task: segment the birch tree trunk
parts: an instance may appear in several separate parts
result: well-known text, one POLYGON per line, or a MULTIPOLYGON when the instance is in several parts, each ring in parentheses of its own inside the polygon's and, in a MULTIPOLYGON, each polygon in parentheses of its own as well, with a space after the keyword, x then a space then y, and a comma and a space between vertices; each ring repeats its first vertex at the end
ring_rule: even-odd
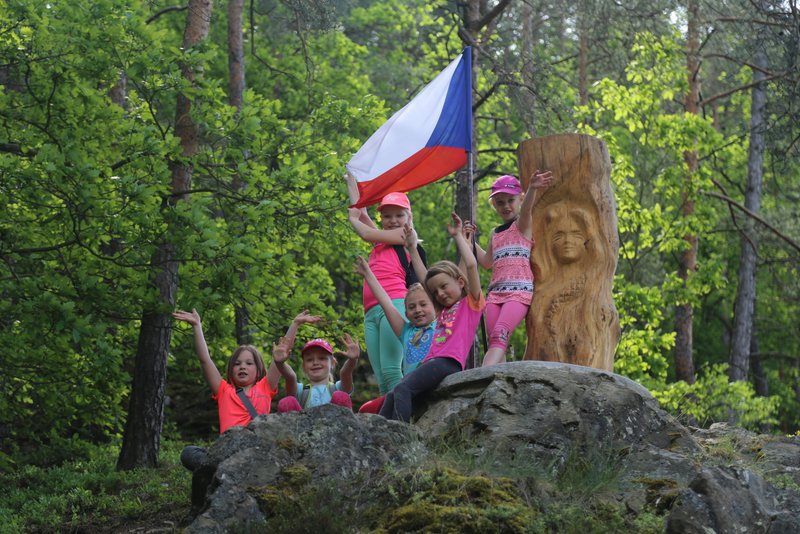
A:
MULTIPOLYGON (((141 467, 157 467, 160 444, 160 436, 163 425, 167 359, 171 337, 171 313, 175 305, 175 296, 178 285, 178 263, 174 248, 167 237, 151 258, 151 265, 154 275, 152 283, 159 295, 157 304, 143 311, 137 349, 132 387, 122 446, 117 464, 118 469, 126 470, 141 467)), ((183 50, 187 51, 205 39, 209 31, 212 8, 212 0, 190 0, 183 40, 183 50)), ((198 141, 197 127, 191 116, 191 99, 180 93, 177 98, 175 128, 175 134, 180 140, 182 155, 188 160, 197 153, 198 141)), ((192 164, 174 160, 169 166, 172 172, 171 185, 172 196, 164 203, 168 206, 187 199, 193 171, 192 164)), ((195 81, 195 72, 187 65, 182 65, 182 76, 191 83, 195 81)))

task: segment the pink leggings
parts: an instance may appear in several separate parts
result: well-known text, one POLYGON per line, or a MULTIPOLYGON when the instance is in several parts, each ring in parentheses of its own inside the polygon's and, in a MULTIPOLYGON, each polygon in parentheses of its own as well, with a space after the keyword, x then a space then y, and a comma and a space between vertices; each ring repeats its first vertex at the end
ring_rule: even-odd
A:
POLYGON ((489 332, 489 348, 498 348, 505 349, 508 345, 510 336, 518 325, 522 322, 528 312, 529 306, 515 301, 508 301, 500 304, 494 303, 487 303, 485 310, 486 321, 489 332))

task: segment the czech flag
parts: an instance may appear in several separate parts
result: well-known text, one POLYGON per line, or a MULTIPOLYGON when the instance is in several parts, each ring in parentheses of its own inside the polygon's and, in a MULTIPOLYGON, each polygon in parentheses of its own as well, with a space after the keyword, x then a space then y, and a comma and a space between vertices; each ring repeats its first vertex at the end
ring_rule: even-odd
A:
POLYGON ((467 161, 467 155, 471 150, 472 126, 471 72, 471 50, 468 46, 465 50, 412 100, 394 115, 372 135, 347 164, 347 169, 356 180, 360 196, 354 207, 364 207, 377 203, 389 192, 407 192, 430 183, 463 167, 467 161))

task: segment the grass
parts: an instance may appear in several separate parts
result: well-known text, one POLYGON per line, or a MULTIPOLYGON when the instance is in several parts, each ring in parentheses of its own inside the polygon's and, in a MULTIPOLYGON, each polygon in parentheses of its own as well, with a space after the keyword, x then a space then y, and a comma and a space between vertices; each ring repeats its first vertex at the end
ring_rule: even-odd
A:
POLYGON ((60 466, 47 468, 24 466, 10 473, 0 473, 0 532, 79 532, 88 533, 115 532, 139 527, 144 528, 177 529, 188 514, 191 476, 180 464, 179 457, 183 442, 162 442, 161 465, 158 469, 143 469, 121 472, 114 469, 119 447, 108 445, 95 447, 88 451, 87 459, 68 462, 60 466))

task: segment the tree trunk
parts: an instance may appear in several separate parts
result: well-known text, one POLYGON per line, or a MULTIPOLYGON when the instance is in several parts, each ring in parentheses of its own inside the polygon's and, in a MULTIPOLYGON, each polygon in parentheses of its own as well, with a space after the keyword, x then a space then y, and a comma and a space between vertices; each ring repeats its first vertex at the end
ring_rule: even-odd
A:
MULTIPOLYGON (((693 360, 693 306, 689 302, 676 306, 675 319, 676 340, 675 345, 675 366, 676 378, 691 384, 695 382, 695 374, 693 360)), ((699 98, 699 36, 698 32, 699 16, 698 0, 689 0, 687 8, 688 27, 687 32, 687 65, 689 89, 685 99, 685 108, 687 113, 697 114, 699 98)), ((685 218, 691 218, 695 211, 691 182, 698 168, 698 153, 691 149, 684 154, 687 170, 685 190, 682 195, 681 215, 685 218)), ((689 277, 696 269, 698 242, 696 235, 688 234, 683 237, 688 246, 680 255, 678 273, 683 282, 684 288, 689 277)))
POLYGON ((586 135, 562 134, 523 141, 518 147, 518 160, 523 190, 535 169, 550 169, 555 177, 553 184, 538 197, 532 209, 532 225, 536 230, 536 246, 532 252, 531 262, 537 286, 526 318, 527 344, 525 359, 561 362, 612 371, 615 351, 620 334, 619 318, 613 299, 612 288, 619 250, 619 240, 615 201, 610 179, 611 163, 606 145, 600 139, 586 135))
POLYGON ((243 45, 243 12, 244 0, 229 0, 228 5, 228 55, 229 77, 229 103, 240 111, 243 104, 243 95, 245 88, 245 71, 243 45))
MULTIPOLYGON (((243 43, 243 0, 228 0, 228 55, 229 77, 229 104, 241 112, 243 104, 243 96, 246 85, 243 43)), ((238 299, 234 305, 235 321, 235 333, 238 344, 251 344, 253 340, 253 335, 251 330, 249 309, 244 299, 238 299)), ((232 186, 235 191, 243 191, 247 185, 237 172, 232 178, 232 186)), ((243 287, 247 284, 248 275, 246 271, 240 271, 239 280, 243 287)), ((235 213, 226 215, 235 217, 235 213)))
POLYGON ((535 54, 537 27, 535 20, 536 14, 533 8, 529 3, 525 2, 520 7, 522 23, 522 49, 521 53, 522 63, 521 71, 522 87, 516 91, 519 110, 530 139, 537 136, 536 113, 536 102, 537 96, 533 89, 536 85, 536 73, 535 54))
POLYGON ((579 33, 578 68, 578 81, 579 103, 583 106, 588 105, 588 72, 588 30, 586 26, 586 15, 583 11, 579 11, 578 15, 579 19, 579 25, 578 29, 579 33))
MULTIPOLYGON (((166 365, 171 335, 171 312, 175 305, 175 295, 178 285, 178 264, 174 249, 167 238, 154 254, 151 263, 154 274, 153 284, 159 291, 158 302, 143 312, 139 336, 128 414, 117 468, 125 470, 140 467, 157 467, 164 410, 164 394, 166 383, 166 365)), ((183 50, 187 51, 206 38, 209 30, 212 7, 212 0, 190 0, 183 40, 183 50)), ((190 158, 197 153, 197 127, 191 116, 191 100, 182 94, 177 96, 175 134, 180 140, 183 157, 190 158)), ((187 192, 191 186, 192 168, 190 163, 171 162, 172 178, 170 199, 166 202, 167 206, 188 198, 187 192)), ((195 75, 190 66, 184 64, 181 69, 183 77, 190 82, 194 82, 195 75)))
MULTIPOLYGON (((748 374, 750 349, 756 294, 756 268, 758 237, 755 231, 755 221, 750 217, 746 217, 743 222, 737 292, 734 311, 734 321, 729 362, 729 378, 733 381, 747 380, 748 374)), ((757 49, 754 59, 753 80, 756 84, 751 91, 751 109, 747 183, 744 202, 747 209, 754 213, 758 213, 760 208, 765 140, 766 119, 765 115, 766 97, 765 70, 768 64, 762 40, 758 39, 756 45, 757 49)))
POLYGON ((759 350, 758 338, 754 330, 751 335, 750 352, 750 366, 753 377, 756 394, 763 397, 769 397, 769 392, 768 381, 764 371, 759 350))

